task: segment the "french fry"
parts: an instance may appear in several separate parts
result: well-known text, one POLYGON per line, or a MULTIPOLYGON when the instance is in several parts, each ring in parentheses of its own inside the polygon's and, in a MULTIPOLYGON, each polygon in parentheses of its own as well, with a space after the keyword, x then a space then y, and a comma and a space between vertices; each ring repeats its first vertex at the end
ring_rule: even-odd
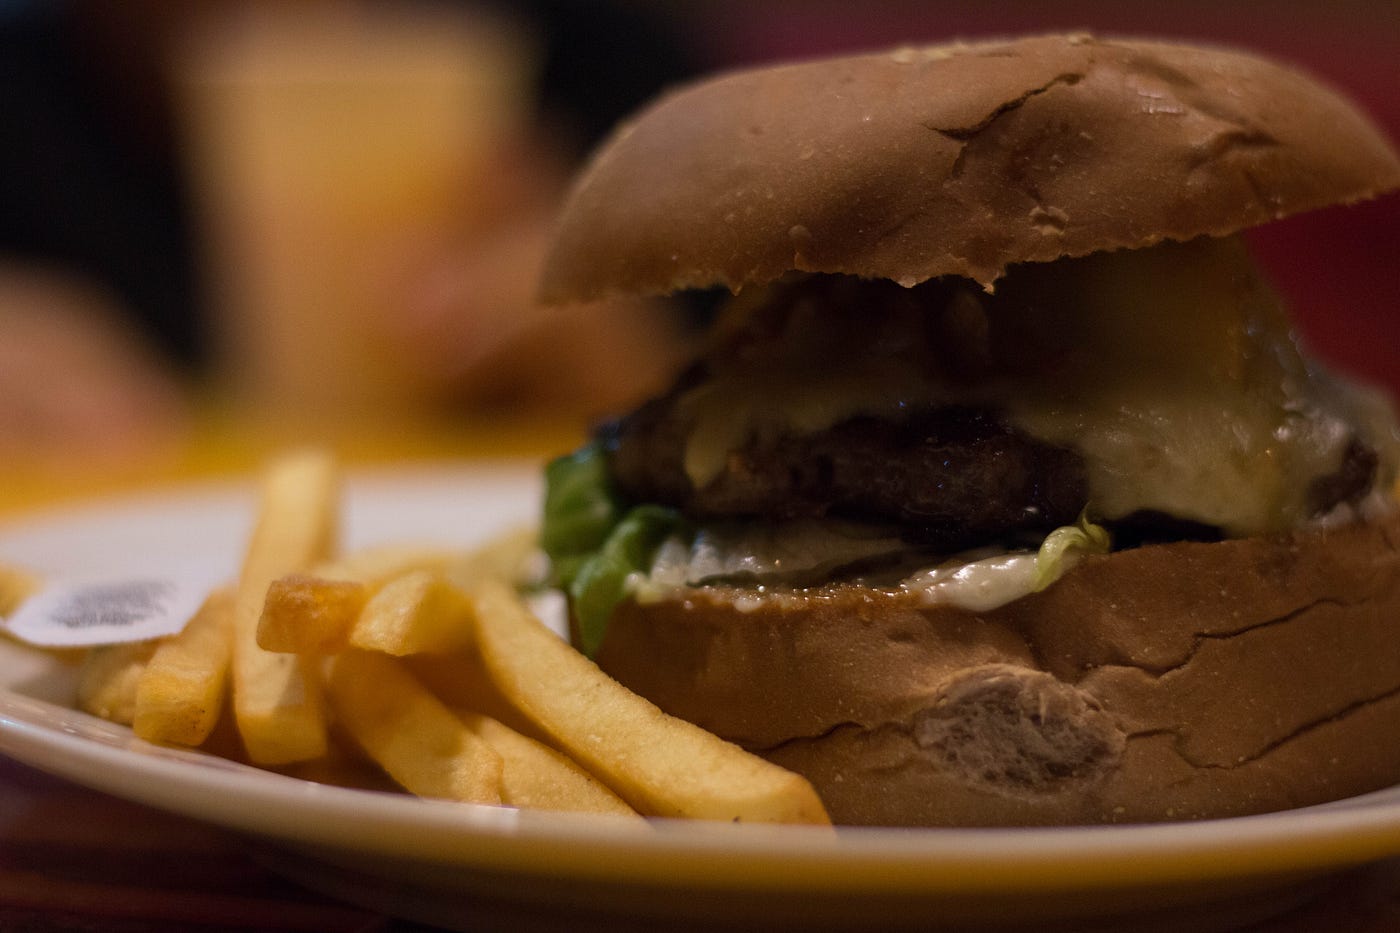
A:
POLYGON ((468 710, 491 718, 522 734, 548 745, 549 736, 515 708, 490 678, 477 652, 474 648, 448 654, 420 654, 403 657, 401 661, 414 677, 449 707, 459 710, 468 710))
POLYGON ((150 640, 97 646, 88 651, 80 668, 77 692, 78 708, 93 715, 124 725, 131 725, 135 717, 137 686, 142 673, 157 649, 158 641, 150 640))
POLYGON ((495 580, 483 580, 474 588, 476 644, 488 674, 517 708, 551 737, 552 742, 644 815, 737 821, 829 824, 829 819, 815 791, 805 779, 749 753, 689 723, 670 716, 616 682, 544 626, 507 585, 495 580))
POLYGON ((518 732, 487 716, 467 711, 458 711, 457 715, 471 731, 497 751, 502 759, 502 802, 517 807, 638 817, 636 811, 614 793, 568 758, 545 745, 518 732))
POLYGON ((397 661, 382 654, 350 650, 327 661, 326 688, 340 724, 383 770, 405 789, 420 796, 480 803, 502 803, 502 757, 417 681, 397 661))
POLYGON ((258 630, 258 644, 266 650, 307 654, 332 654, 349 646, 350 632, 366 603, 390 580, 417 571, 453 574, 453 578, 474 579, 484 574, 514 573, 526 563, 525 536, 515 536, 472 552, 412 545, 397 545, 368 548, 316 566, 309 571, 280 578, 270 586, 258 630))
POLYGON ((426 571, 417 571, 388 582, 368 600, 350 632, 349 642, 353 647, 399 656, 423 653, 444 653, 459 650, 471 643, 473 603, 460 588, 439 575, 426 571))
MULTIPOLYGON (((660 710, 611 679, 541 623, 516 593, 515 585, 532 579, 536 540, 528 531, 507 535, 469 552, 417 547, 380 548, 330 559, 336 534, 339 478, 333 461, 321 453, 302 453, 277 459, 265 475, 257 520, 236 585, 214 592, 182 632, 167 639, 107 646, 90 651, 80 676, 79 706, 132 729, 147 741, 208 748, 242 761, 362 787, 395 784, 419 796, 561 811, 763 822, 830 823, 809 782, 660 710), (337 743, 331 742, 326 703, 335 715, 337 743)), ((0 609, 23 597, 29 578, 0 570, 0 609)))
POLYGON ((210 736, 224 708, 232 646, 232 620, 234 593, 230 587, 213 592, 181 632, 160 642, 136 683, 133 730, 138 737, 154 742, 192 747, 200 745, 210 736))
POLYGON ((21 604, 38 590, 40 583, 36 576, 20 568, 0 564, 0 618, 7 617, 17 610, 21 604))
POLYGON ((325 577, 309 573, 293 573, 272 581, 267 591, 258 625, 256 638, 258 646, 266 651, 301 654, 333 654, 347 646, 349 631, 369 600, 370 587, 361 581, 325 577))
POLYGON ((250 759, 257 764, 279 765, 321 757, 327 750, 327 735, 319 682, 304 656, 267 651, 258 645, 258 628, 267 592, 274 580, 328 558, 336 535, 339 474, 331 457, 318 451, 286 455, 272 464, 264 478, 259 516, 239 578, 234 607, 232 668, 233 706, 239 731, 250 759))

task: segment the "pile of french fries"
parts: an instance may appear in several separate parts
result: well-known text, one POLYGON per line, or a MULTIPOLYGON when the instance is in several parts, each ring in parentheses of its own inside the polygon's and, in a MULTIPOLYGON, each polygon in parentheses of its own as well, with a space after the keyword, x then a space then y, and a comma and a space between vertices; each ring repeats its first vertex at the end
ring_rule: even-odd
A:
POLYGON ((401 788, 420 796, 488 804, 605 814, 764 822, 827 823, 825 809, 807 781, 660 710, 612 680, 534 616, 518 590, 535 549, 530 534, 509 535, 469 553, 419 547, 383 547, 344 555, 337 549, 341 479, 336 461, 321 451, 289 453, 271 464, 264 477, 258 518, 238 580, 212 593, 180 633, 164 639, 91 648, 81 673, 78 703, 87 712, 130 726, 138 737, 158 744, 212 748, 262 767, 299 773, 336 774, 316 763, 366 759, 401 788))

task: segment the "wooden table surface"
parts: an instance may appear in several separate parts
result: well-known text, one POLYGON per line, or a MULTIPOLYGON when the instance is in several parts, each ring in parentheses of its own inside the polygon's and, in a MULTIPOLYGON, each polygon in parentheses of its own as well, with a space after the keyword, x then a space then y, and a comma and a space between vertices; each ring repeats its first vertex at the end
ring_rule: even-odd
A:
MULTIPOLYGON (((0 931, 131 933, 240 930, 411 933, 429 928, 299 888, 259 861, 256 849, 235 834, 95 792, 0 756, 0 931)), ((285 439, 276 432, 246 435, 220 427, 200 433, 191 445, 152 464, 126 470, 47 472, 39 468, 0 470, 0 534, 6 519, 42 506, 73 502, 171 482, 242 474, 285 439)), ((1302 933, 1337 930, 1359 933, 1400 933, 1400 863, 1399 859, 1348 873, 1308 903, 1247 929, 1253 933, 1302 933)), ((472 429, 424 440, 422 432, 407 431, 387 443, 383 438, 348 447, 350 461, 379 463, 433 456, 540 455, 567 448, 573 439, 556 429, 472 429)), ((506 922, 486 906, 473 930, 500 930, 506 922)), ((548 921, 528 925, 532 933, 554 928, 548 921)), ((517 917, 508 928, 521 933, 517 917)))

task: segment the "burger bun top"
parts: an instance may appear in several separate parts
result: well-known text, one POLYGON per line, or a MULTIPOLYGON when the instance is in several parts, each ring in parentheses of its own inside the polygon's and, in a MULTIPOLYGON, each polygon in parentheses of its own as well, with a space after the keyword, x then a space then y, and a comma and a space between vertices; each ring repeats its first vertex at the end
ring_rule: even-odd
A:
POLYGON ((1016 40, 915 48, 736 72, 675 91, 617 130, 580 177, 562 213, 554 249, 545 264, 541 298, 552 303, 595 299, 611 293, 662 294, 686 288, 762 284, 794 271, 849 274, 910 284, 954 274, 991 286, 1009 266, 1237 231, 1305 210, 1357 201, 1400 187, 1400 158, 1379 131, 1344 97, 1291 69, 1252 55, 1222 49, 1057 34, 1016 40))

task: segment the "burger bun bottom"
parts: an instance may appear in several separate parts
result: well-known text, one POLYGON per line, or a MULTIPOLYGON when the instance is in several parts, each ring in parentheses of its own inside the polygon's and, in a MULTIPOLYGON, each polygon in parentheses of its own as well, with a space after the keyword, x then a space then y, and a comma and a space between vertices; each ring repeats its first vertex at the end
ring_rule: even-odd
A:
POLYGON ((1048 589, 981 614, 949 606, 921 606, 910 596, 846 584, 776 598, 733 587, 692 588, 663 601, 619 606, 597 657, 604 670, 673 715, 688 719, 810 779, 837 823, 912 826, 1057 825, 1161 821, 1234 816, 1311 805, 1383 788, 1400 780, 1400 518, 1393 511, 1381 519, 1275 537, 1151 545, 1085 559, 1048 589))

